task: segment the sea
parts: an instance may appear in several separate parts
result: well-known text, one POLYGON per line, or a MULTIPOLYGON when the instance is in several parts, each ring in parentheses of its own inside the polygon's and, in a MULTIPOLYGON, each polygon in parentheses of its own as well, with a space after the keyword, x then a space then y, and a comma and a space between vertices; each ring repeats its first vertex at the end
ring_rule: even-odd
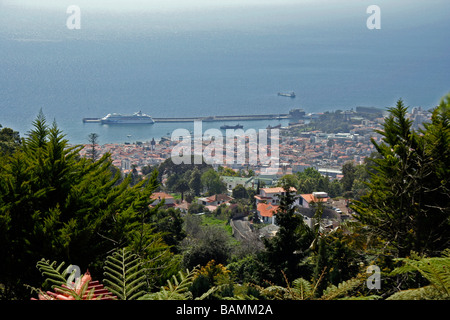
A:
MULTIPOLYGON (((0 125, 12 128, 25 138, 41 110, 50 125, 55 122, 72 145, 87 143, 89 133, 97 133, 99 144, 148 141, 170 135, 176 128, 193 129, 193 123, 157 123, 150 125, 105 125, 81 122, 84 117, 102 117, 113 112, 127 114, 141 111, 154 117, 197 117, 221 115, 282 114, 300 108, 309 113, 355 109, 358 105, 385 109, 393 106, 401 98, 408 107, 434 108, 450 90, 450 18, 450 0, 370 1, 331 0, 311 1, 217 1, 210 5, 205 1, 186 1, 181 5, 161 7, 145 5, 145 1, 130 0, 128 7, 101 0, 93 7, 89 1, 50 1, 0 0, 0 125), (278 92, 295 92, 296 98, 279 96, 278 92), (367 10, 375 3, 379 11, 367 10), (380 29, 368 27, 378 21, 380 29), (79 11, 69 11, 70 5, 75 5, 79 11), (73 28, 75 22, 79 22, 79 28, 73 28)), ((288 120, 238 121, 246 129, 288 124, 288 120)), ((203 122, 203 130, 238 122, 203 122)))

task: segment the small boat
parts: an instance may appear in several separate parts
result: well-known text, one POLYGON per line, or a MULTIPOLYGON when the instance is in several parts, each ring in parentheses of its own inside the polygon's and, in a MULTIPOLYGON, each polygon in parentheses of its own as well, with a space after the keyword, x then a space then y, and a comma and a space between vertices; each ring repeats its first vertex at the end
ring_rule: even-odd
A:
POLYGON ((283 96, 288 97, 295 98, 296 96, 294 92, 290 92, 286 93, 279 92, 278 95, 279 96, 283 96))
POLYGON ((243 125, 238 124, 233 126, 229 125, 223 125, 219 128, 222 129, 242 129, 243 127, 243 125))

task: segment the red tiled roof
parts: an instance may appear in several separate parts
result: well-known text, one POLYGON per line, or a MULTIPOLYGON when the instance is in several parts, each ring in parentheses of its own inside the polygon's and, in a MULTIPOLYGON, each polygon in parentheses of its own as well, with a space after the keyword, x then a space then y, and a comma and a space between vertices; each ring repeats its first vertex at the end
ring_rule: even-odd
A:
POLYGON ((301 194, 301 197, 307 201, 308 203, 313 202, 325 202, 329 199, 327 198, 318 198, 316 197, 312 194, 301 194))
POLYGON ((260 203, 257 206, 257 210, 261 216, 266 217, 271 217, 275 214, 279 207, 280 206, 270 204, 260 203))
POLYGON ((182 209, 183 209, 187 210, 190 204, 187 201, 183 200, 180 204, 176 204, 175 207, 182 209))
POLYGON ((157 193, 153 193, 150 197, 150 198, 155 200, 158 199, 173 199, 174 197, 166 193, 162 192, 155 192, 157 193))
POLYGON ((233 199, 234 198, 227 196, 229 195, 223 194, 217 194, 212 196, 211 196, 207 198, 208 202, 223 201, 229 201, 233 199))
POLYGON ((254 198, 256 198, 258 200, 270 200, 274 198, 270 197, 266 197, 258 195, 255 195, 254 198))
MULTIPOLYGON (((280 187, 276 187, 272 188, 262 188, 263 191, 267 193, 280 193, 285 192, 284 188, 280 187)), ((297 190, 293 187, 291 187, 290 190, 292 192, 296 192, 297 190)))
POLYGON ((206 206, 205 207, 205 208, 212 212, 213 210, 214 212, 217 208, 217 206, 209 205, 208 205, 206 206))

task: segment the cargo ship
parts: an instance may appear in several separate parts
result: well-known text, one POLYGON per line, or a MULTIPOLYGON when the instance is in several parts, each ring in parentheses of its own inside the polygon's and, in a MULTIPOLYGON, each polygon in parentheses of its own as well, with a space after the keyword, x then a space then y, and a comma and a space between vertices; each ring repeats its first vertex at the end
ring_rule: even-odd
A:
POLYGON ((219 128, 221 129, 242 129, 243 127, 243 125, 238 124, 233 126, 229 125, 224 125, 219 128))

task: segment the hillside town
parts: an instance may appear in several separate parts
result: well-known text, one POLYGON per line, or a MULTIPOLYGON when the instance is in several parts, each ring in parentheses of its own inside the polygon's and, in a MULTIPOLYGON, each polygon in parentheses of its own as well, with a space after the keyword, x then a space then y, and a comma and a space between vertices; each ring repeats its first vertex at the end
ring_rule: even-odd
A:
MULTIPOLYGON (((242 239, 249 238, 255 232, 251 222, 262 223, 266 227, 257 229, 260 237, 272 237, 277 231, 275 215, 278 209, 281 196, 285 192, 277 184, 283 176, 302 172, 308 168, 313 168, 330 180, 340 180, 343 176, 342 168, 344 164, 350 162, 356 165, 360 164, 375 151, 372 141, 379 143, 382 136, 376 132, 382 128, 385 116, 377 109, 361 109, 356 110, 331 112, 332 120, 339 119, 337 126, 344 124, 348 132, 331 132, 316 124, 327 122, 328 113, 314 114, 301 114, 299 118, 285 127, 277 126, 279 130, 279 167, 277 172, 266 174, 261 166, 238 163, 225 164, 213 163, 213 167, 216 171, 220 168, 226 168, 237 175, 221 174, 220 179, 226 187, 226 192, 218 194, 204 194, 189 201, 176 197, 177 191, 157 192, 152 196, 153 206, 164 200, 165 208, 177 208, 186 214, 193 202, 208 212, 213 212, 223 205, 230 206, 233 202, 233 190, 239 185, 247 189, 256 190, 252 200, 254 219, 232 219, 231 223, 235 237, 242 239)), ((164 137, 158 141, 154 139, 149 141, 119 144, 86 145, 80 155, 88 157, 90 148, 95 147, 98 158, 105 153, 110 154, 114 166, 120 169, 124 176, 132 172, 139 176, 144 176, 143 168, 156 168, 171 157, 173 147, 177 144, 168 137, 164 137)), ((330 230, 337 227, 343 221, 352 217, 348 204, 350 200, 341 197, 334 199, 321 189, 308 194, 298 193, 296 189, 292 188, 295 199, 294 204, 296 211, 302 215, 307 225, 312 228, 315 222, 315 211, 311 207, 319 203, 323 204, 320 228, 330 230)), ((414 108, 408 117, 417 131, 422 124, 430 120, 430 113, 419 108, 414 108)), ((257 147, 248 140, 245 145, 247 151, 257 147)), ((208 142, 202 141, 202 149, 207 146, 208 142)), ((161 183, 166 184, 168 176, 165 176, 161 183)), ((267 127, 269 133, 275 128, 267 127)))
MULTIPOLYGON (((273 185, 283 175, 301 172, 306 168, 313 167, 326 176, 339 179, 342 174, 341 169, 344 163, 350 161, 360 165, 375 150, 371 141, 380 142, 381 136, 375 132, 381 129, 384 119, 379 113, 365 113, 350 111, 341 112, 344 117, 344 121, 348 123, 348 132, 340 132, 332 133, 319 130, 308 130, 310 122, 303 120, 292 123, 285 127, 279 127, 279 171, 273 175, 260 177, 272 180, 273 185)), ((172 148, 177 144, 168 137, 163 137, 157 142, 153 137, 151 141, 117 144, 104 144, 95 146, 98 156, 109 153, 115 166, 119 168, 126 175, 134 169, 140 174, 143 167, 159 165, 171 156, 172 148)), ((413 109, 409 116, 415 130, 419 129, 422 123, 429 121, 431 114, 418 107, 413 109)), ((225 164, 233 170, 252 170, 258 177, 262 171, 260 165, 252 166, 247 163, 225 164)), ((304 119, 320 119, 323 113, 305 115, 304 119)), ((80 155, 86 156, 91 145, 86 144, 80 155)), ((246 149, 253 148, 247 144, 246 149)), ((207 145, 204 141, 203 148, 207 145)))
MULTIPOLYGON (((390 109, 387 117, 375 112, 339 111, 307 116, 291 121, 288 126, 260 129, 258 134, 271 142, 263 143, 244 131, 235 131, 224 140, 233 141, 224 148, 201 136, 201 143, 185 144, 181 152, 189 154, 185 162, 176 163, 178 141, 176 135, 156 141, 99 145, 95 134, 89 134, 91 144, 75 147, 66 143, 55 127, 45 131, 44 118, 40 116, 21 150, 5 148, 4 163, 9 166, 3 173, 2 189, 9 193, 0 199, 7 199, 3 207, 6 213, 32 209, 24 217, 23 226, 32 217, 38 225, 35 241, 48 232, 52 234, 56 219, 61 216, 69 217, 58 241, 66 240, 76 226, 92 220, 93 214, 105 217, 103 231, 98 232, 98 222, 79 233, 82 241, 90 234, 96 237, 86 246, 80 246, 80 259, 93 243, 109 244, 115 236, 117 244, 125 239, 122 229, 135 228, 128 234, 138 249, 146 248, 161 259, 156 265, 173 263, 189 270, 202 266, 206 269, 222 270, 222 274, 236 277, 232 290, 238 290, 246 283, 264 283, 268 275, 282 263, 293 263, 294 272, 321 277, 330 266, 346 276, 335 281, 344 284, 374 256, 370 250, 366 260, 360 261, 361 249, 369 243, 385 248, 385 243, 364 234, 367 230, 360 220, 384 214, 390 222, 393 214, 405 201, 389 203, 373 192, 380 177, 384 178, 386 195, 395 200, 415 188, 416 178, 439 184, 441 175, 431 178, 419 171, 441 157, 447 147, 435 148, 434 135, 443 132, 449 116, 439 118, 438 112, 449 112, 441 104, 431 116, 417 107, 409 114, 400 101, 395 109, 390 109), (263 163, 239 163, 238 158, 245 150, 260 149, 260 144, 269 151, 267 155, 279 165, 276 172, 268 173, 263 163), (208 153, 198 153, 202 150, 213 150, 215 160, 235 158, 236 162, 207 162, 208 153), (394 174, 392 159, 408 161, 414 162, 405 175, 404 164, 399 162, 394 174), (366 213, 364 204, 370 201, 376 211, 366 213), (41 212, 42 203, 54 205, 53 209, 41 212), (67 213, 84 218, 77 222, 67 213), (32 199, 36 206, 29 206, 28 199, 32 199), (395 150, 408 151, 401 154, 394 154, 395 150), (24 177, 33 183, 23 183, 24 177), (234 143, 239 141, 240 145, 234 149, 234 143)), ((445 185, 434 197, 437 210, 447 210, 448 189, 445 185)), ((5 129, 0 133, 9 138, 3 146, 20 148, 12 129, 5 129)), ((392 237, 397 236, 398 227, 407 222, 403 212, 415 212, 410 207, 397 213, 403 221, 394 223, 392 237)), ((56 291, 47 292, 31 299, 52 299, 59 296, 56 291)), ((448 168, 447 160, 437 163, 436 173, 448 168)), ((214 285, 208 282, 195 294, 202 295, 214 285)), ((287 269, 270 277, 281 283, 287 269)), ((37 267, 46 269, 50 262, 41 258, 37 267)), ((102 293, 105 287, 97 280, 92 283, 102 293)), ((409 225, 405 229, 408 234, 414 229, 409 225)), ((218 129, 213 137, 223 137, 218 129)), ((439 190, 425 185, 423 190, 439 190)), ((335 286, 330 272, 328 282, 335 286)), ((70 247, 71 255, 78 247, 70 247)), ((443 227, 439 234, 447 232, 443 227)), ((439 220, 437 226, 445 225, 439 220)))

